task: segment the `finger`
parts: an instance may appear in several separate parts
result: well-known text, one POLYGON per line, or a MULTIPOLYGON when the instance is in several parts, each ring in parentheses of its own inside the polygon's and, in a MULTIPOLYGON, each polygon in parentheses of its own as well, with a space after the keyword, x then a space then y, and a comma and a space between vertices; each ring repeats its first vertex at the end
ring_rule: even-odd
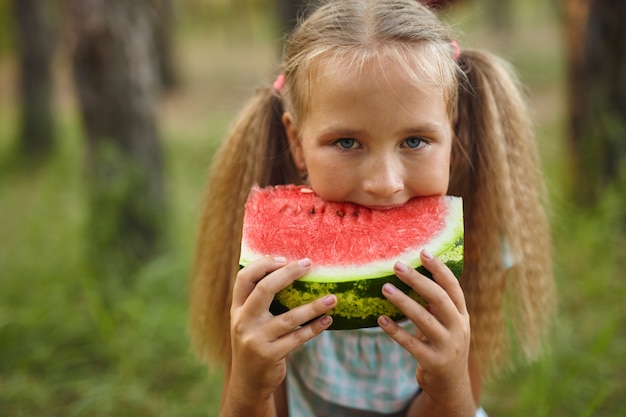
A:
MULTIPOLYGON (((395 275, 408 285, 426 301, 428 305, 428 309, 440 322, 446 326, 453 322, 458 317, 459 313, 458 307, 446 290, 436 282, 419 273, 401 262, 397 262, 394 267, 395 275)), ((449 275, 453 273, 441 262, 441 269, 434 272, 440 276, 444 275, 444 271, 448 271, 449 275)))
POLYGON ((429 343, 429 340, 426 335, 422 332, 420 328, 416 327, 415 330, 414 337, 415 337, 419 340, 426 343, 429 343))
POLYGON ((264 278, 268 274, 284 266, 287 262, 285 258, 281 257, 276 257, 266 256, 252 262, 239 271, 236 278, 233 289, 233 306, 238 306, 243 305, 256 286, 258 282, 264 278))
POLYGON ((307 257, 298 261, 291 262, 276 270, 270 273, 257 282, 255 287, 248 297, 246 304, 255 312, 268 311, 271 303, 276 293, 290 285, 294 281, 302 277, 310 270, 311 262, 307 257))
POLYGON ((296 348, 302 345, 306 342, 312 339, 328 328, 332 323, 332 316, 324 315, 309 323, 286 334, 275 341, 275 347, 277 351, 281 356, 285 356, 296 348))
POLYGON ((413 356, 416 358, 420 358, 427 353, 429 342, 422 334, 422 338, 412 335, 411 333, 404 329, 388 317, 383 315, 378 318, 378 324, 388 335, 398 343, 413 356))
POLYGON ((275 317, 272 321, 271 327, 268 331, 268 334, 271 339, 278 338, 284 335, 298 327, 310 322, 326 313, 336 306, 337 302, 337 296, 330 294, 311 302, 297 307, 275 317))
POLYGON ((428 250, 424 249, 420 255, 423 265, 432 275, 435 281, 449 296, 455 305, 458 311, 462 314, 467 314, 467 308, 463 291, 458 280, 450 270, 441 260, 434 256, 428 250))
MULTIPOLYGON (((446 329, 440 321, 423 306, 393 285, 389 283, 383 284, 383 295, 407 316, 417 327, 421 338, 425 338, 432 341, 445 340, 446 329)), ((430 280, 417 272, 409 268, 408 274, 415 274, 417 279, 430 280)), ((396 275, 400 276, 401 271, 396 271, 396 275)), ((431 282, 430 285, 437 285, 431 282)))

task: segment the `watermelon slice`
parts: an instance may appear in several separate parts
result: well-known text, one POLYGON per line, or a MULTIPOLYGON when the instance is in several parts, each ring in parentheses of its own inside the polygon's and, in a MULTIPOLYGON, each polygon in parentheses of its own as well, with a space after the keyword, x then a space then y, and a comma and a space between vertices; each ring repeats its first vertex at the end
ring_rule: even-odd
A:
POLYGON ((403 313, 382 295, 382 286, 389 281, 424 305, 423 299, 393 274, 393 265, 399 260, 429 276, 428 272, 421 266, 420 253, 425 247, 445 262, 458 279, 463 269, 463 214, 461 197, 435 196, 415 198, 400 207, 384 210, 374 210, 353 204, 324 201, 306 186, 285 185, 265 188, 254 187, 249 194, 245 209, 240 262, 242 267, 265 255, 284 256, 290 261, 308 257, 314 262, 310 272, 276 295, 270 309, 273 314, 278 314, 331 293, 337 296, 338 304, 330 313, 333 317, 332 329, 351 329, 377 326, 377 319, 382 313, 396 320, 403 318, 403 313))

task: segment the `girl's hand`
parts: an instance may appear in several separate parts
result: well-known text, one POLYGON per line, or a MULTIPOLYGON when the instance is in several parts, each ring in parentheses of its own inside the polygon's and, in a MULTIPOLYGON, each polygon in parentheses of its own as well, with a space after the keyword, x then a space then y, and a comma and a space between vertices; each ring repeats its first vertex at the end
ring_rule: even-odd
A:
POLYGON ((238 273, 233 290, 233 298, 230 312, 231 322, 232 363, 230 383, 230 389, 234 389, 240 393, 256 400, 267 399, 284 380, 286 372, 285 358, 288 353, 325 330, 332 322, 332 318, 324 314, 336 305, 338 299, 332 294, 274 317, 268 310, 275 294, 302 276, 310 269, 311 261, 307 259, 288 263, 283 258, 265 257, 249 264, 238 273))
POLYGON ((418 362, 416 377, 419 386, 437 403, 457 403, 461 399, 471 398, 472 393, 468 368, 470 337, 470 321, 463 293, 458 281, 444 263, 425 250, 420 254, 423 265, 433 274, 434 282, 408 266, 400 262, 395 265, 395 274, 428 302, 428 307, 424 307, 390 284, 384 284, 383 294, 407 316, 417 326, 417 334, 411 334, 385 316, 379 317, 379 324, 388 334, 415 357, 418 362))

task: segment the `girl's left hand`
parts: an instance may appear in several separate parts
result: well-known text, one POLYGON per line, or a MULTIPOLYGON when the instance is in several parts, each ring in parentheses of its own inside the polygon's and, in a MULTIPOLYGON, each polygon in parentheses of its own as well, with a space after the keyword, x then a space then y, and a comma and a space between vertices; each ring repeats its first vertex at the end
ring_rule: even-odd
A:
POLYGON ((379 317, 379 324, 389 335, 415 357, 418 363, 416 378, 420 387, 436 401, 447 401, 467 395, 469 389, 471 393, 468 365, 470 338, 470 321, 463 293, 458 281, 445 264, 425 250, 420 254, 423 265, 432 273, 434 281, 399 261, 395 266, 395 274, 407 284, 427 302, 428 306, 424 307, 390 284, 385 284, 382 293, 408 317, 417 327, 417 333, 413 335, 385 316, 379 317))

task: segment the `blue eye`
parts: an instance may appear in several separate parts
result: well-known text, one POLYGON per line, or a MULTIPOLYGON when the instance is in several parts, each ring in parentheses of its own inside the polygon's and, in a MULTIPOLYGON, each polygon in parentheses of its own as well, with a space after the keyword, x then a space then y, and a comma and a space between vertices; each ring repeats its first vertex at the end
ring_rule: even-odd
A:
POLYGON ((335 142, 340 148, 345 149, 351 149, 355 147, 356 147, 357 143, 355 139, 349 138, 341 138, 343 139, 339 139, 335 142))
POLYGON ((411 137, 405 140, 406 147, 413 149, 419 148, 419 147, 425 143, 424 140, 418 137, 411 137))

